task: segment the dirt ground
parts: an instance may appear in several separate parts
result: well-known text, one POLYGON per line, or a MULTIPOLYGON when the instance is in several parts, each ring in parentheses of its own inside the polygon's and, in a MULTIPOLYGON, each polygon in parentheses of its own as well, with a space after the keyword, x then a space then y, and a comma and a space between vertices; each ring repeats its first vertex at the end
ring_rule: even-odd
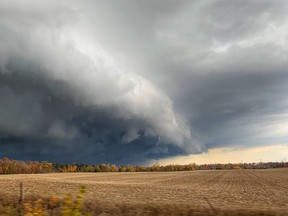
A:
POLYGON ((192 209, 206 209, 211 213, 217 214, 223 211, 256 211, 271 212, 272 215, 288 215, 288 169, 255 170, 202 171, 180 172, 160 172, 138 173, 70 173, 22 175, 0 175, 0 193, 15 195, 19 194, 19 184, 23 181, 24 189, 24 195, 27 196, 32 194, 46 196, 54 195, 61 196, 71 192, 75 197, 79 190, 79 185, 87 185, 86 199, 99 201, 113 204, 117 203, 137 205, 161 205, 188 206, 192 209))

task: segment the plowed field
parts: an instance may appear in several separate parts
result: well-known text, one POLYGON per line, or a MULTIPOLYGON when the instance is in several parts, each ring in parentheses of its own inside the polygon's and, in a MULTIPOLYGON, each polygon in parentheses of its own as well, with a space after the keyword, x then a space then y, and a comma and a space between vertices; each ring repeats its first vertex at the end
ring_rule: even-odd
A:
POLYGON ((247 212, 251 211, 269 212, 273 215, 288 215, 288 169, 272 169, 268 170, 253 170, 209 171, 137 173, 72 173, 23 175, 4 175, 0 176, 0 192, 6 194, 11 194, 15 195, 19 194, 19 183, 23 181, 25 197, 31 194, 46 196, 55 195, 62 196, 68 193, 77 194, 80 185, 87 185, 86 200, 102 202, 107 204, 142 205, 175 206, 192 209, 204 209, 210 214, 220 215, 224 212, 247 212))

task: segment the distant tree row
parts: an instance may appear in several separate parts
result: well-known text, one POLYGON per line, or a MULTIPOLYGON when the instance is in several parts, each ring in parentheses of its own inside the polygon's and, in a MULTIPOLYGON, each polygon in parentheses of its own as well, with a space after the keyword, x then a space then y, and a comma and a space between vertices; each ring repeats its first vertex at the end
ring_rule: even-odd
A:
POLYGON ((53 164, 54 169, 58 171, 59 172, 143 172, 164 171, 191 171, 195 170, 196 166, 196 164, 183 165, 175 165, 161 166, 157 165, 149 166, 135 166, 131 165, 123 166, 114 165, 106 164, 93 165, 83 164, 76 164, 72 165, 62 164, 53 164))
POLYGON ((235 170, 242 169, 262 169, 281 168, 288 168, 288 162, 260 162, 258 163, 242 163, 232 164, 234 163, 222 164, 219 163, 215 164, 207 164, 197 165, 196 168, 198 170, 224 170, 237 169, 235 170))
POLYGON ((43 173, 48 173, 57 171, 52 163, 45 161, 41 162, 33 161, 25 161, 11 160, 5 157, 5 158, 0 159, 0 174, 24 174, 43 173))
POLYGON ((25 161, 11 160, 5 157, 5 158, 0 159, 0 174, 33 174, 40 173, 75 172, 149 172, 182 171, 205 170, 226 170, 237 169, 235 170, 244 169, 258 169, 279 168, 283 168, 288 167, 288 162, 278 162, 256 163, 224 164, 209 164, 197 165, 193 163, 186 165, 178 165, 170 164, 172 165, 161 166, 157 164, 150 166, 134 166, 132 165, 122 166, 106 164, 93 165, 83 164, 66 164, 52 163, 45 161, 41 162, 35 161, 25 161))

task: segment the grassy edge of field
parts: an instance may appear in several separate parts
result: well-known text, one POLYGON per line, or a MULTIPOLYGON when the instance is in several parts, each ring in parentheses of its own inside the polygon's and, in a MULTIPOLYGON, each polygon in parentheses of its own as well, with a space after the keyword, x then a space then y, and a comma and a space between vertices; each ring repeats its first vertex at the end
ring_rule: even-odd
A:
POLYGON ((122 203, 114 203, 106 201, 96 200, 89 200, 85 199, 85 187, 81 186, 78 196, 73 198, 71 194, 67 194, 63 197, 52 196, 48 197, 39 195, 29 196, 22 200, 19 197, 0 193, 0 216, 15 216, 19 215, 32 216, 66 216, 113 215, 125 215, 129 216, 142 215, 183 215, 217 215, 242 216, 246 215, 251 216, 259 216, 286 215, 278 212, 261 210, 253 210, 242 208, 227 211, 209 206, 206 208, 195 208, 183 203, 182 205, 177 204, 173 205, 153 203, 142 204, 122 203))

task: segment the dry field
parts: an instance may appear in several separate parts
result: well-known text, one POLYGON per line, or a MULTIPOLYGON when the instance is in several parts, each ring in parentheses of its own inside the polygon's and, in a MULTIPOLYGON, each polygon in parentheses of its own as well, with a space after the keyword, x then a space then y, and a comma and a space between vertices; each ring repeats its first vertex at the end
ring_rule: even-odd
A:
MULTIPOLYGON (((68 193, 76 195, 79 190, 79 185, 86 185, 87 189, 86 198, 91 204, 96 203, 99 208, 104 212, 111 214, 114 212, 111 209, 115 208, 115 212, 122 208, 142 208, 144 206, 151 206, 154 210, 153 215, 161 215, 161 211, 156 209, 166 209, 162 215, 169 214, 173 215, 178 213, 184 215, 195 215, 199 214, 216 215, 288 215, 288 169, 271 169, 269 170, 251 170, 209 171, 175 172, 123 173, 72 173, 21 175, 4 175, 0 176, 0 193, 15 195, 19 194, 19 183, 23 181, 25 197, 32 194, 46 196, 55 195, 62 196, 68 193)), ((125 215, 123 209, 121 214, 125 215)))

